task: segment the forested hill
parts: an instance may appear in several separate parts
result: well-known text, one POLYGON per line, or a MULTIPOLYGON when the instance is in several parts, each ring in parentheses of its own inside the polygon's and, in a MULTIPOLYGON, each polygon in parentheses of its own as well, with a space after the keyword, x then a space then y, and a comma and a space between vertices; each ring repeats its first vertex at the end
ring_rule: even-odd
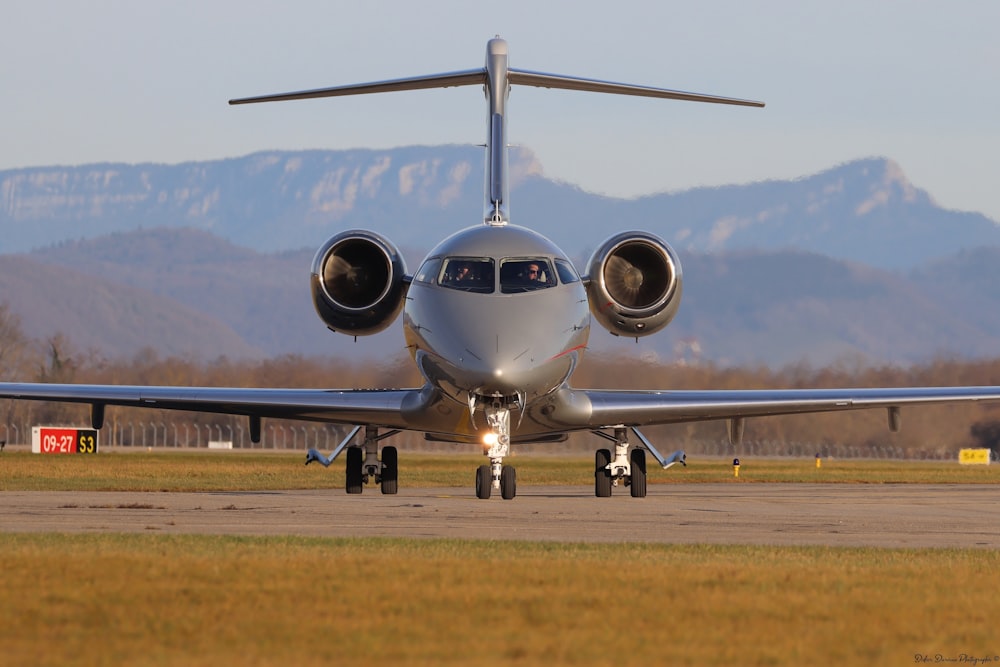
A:
MULTIPOLYGON (((797 250, 745 251, 708 254, 680 251, 686 285, 678 318, 663 332, 640 340, 615 338, 595 325, 591 335, 591 354, 737 364, 784 365, 803 361, 815 366, 841 361, 876 364, 921 362, 940 356, 966 358, 1000 356, 1000 248, 983 248, 958 254, 909 272, 892 272, 797 250)), ((81 350, 93 349, 108 357, 128 357, 147 347, 169 354, 211 359, 221 355, 256 358, 290 354, 334 356, 355 359, 375 359, 404 354, 399 322, 384 333, 358 340, 328 331, 314 313, 307 283, 313 249, 262 254, 200 230, 168 228, 118 233, 91 240, 68 241, 30 254, 0 256, 0 301, 9 302, 30 336, 43 339, 61 332, 81 350)))

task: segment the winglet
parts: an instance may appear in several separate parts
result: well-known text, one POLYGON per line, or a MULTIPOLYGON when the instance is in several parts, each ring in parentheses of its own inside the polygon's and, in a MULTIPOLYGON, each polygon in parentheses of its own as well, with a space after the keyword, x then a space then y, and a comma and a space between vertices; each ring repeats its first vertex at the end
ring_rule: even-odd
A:
POLYGON ((310 463, 315 461, 320 463, 325 467, 329 467, 333 460, 332 458, 328 458, 316 449, 309 449, 306 458, 305 465, 309 465, 310 463))
POLYGON ((635 435, 639 438, 643 445, 660 464, 664 470, 678 463, 686 468, 686 453, 682 450, 676 451, 668 457, 664 457, 640 431, 635 427, 630 428, 635 435))

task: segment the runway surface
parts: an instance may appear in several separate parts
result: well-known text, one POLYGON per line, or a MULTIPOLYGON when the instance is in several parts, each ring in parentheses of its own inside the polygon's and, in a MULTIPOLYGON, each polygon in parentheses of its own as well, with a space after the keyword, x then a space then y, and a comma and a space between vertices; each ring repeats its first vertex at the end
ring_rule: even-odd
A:
POLYGON ((963 547, 1000 548, 1000 487, 992 485, 651 484, 646 499, 632 499, 626 489, 616 489, 613 498, 595 498, 591 487, 522 487, 514 500, 477 500, 470 488, 401 489, 396 496, 384 496, 369 487, 362 496, 347 496, 342 490, 187 493, 80 492, 0 492, 0 532, 143 532, 241 535, 366 536, 577 541, 910 547, 963 547))

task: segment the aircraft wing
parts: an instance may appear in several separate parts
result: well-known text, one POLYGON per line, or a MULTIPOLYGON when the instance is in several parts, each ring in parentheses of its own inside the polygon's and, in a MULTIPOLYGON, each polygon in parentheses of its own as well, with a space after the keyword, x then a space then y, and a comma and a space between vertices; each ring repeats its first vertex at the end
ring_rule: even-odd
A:
POLYGON ((648 391, 624 390, 569 390, 575 396, 567 397, 579 414, 589 405, 588 423, 594 428, 619 424, 637 426, 723 419, 738 419, 748 417, 880 408, 894 410, 898 426, 898 409, 906 406, 984 401, 1000 401, 1000 386, 955 387, 750 390, 648 391))
POLYGON ((109 405, 231 414, 258 417, 322 421, 347 424, 368 424, 404 429, 403 411, 419 402, 421 391, 416 389, 369 390, 232 388, 21 383, 0 383, 0 398, 81 403, 99 406, 93 410, 94 427, 98 429, 103 413, 103 406, 109 405))
MULTIPOLYGON (((739 420, 752 417, 880 408, 888 409, 890 428, 898 429, 900 408, 909 406, 984 401, 1000 401, 1000 386, 964 387, 744 390, 612 390, 560 389, 553 398, 556 410, 546 422, 553 432, 603 428, 619 425, 636 427, 708 420, 739 420)), ((95 385, 26 383, 0 383, 0 399, 36 400, 91 404, 93 427, 100 428, 106 405, 206 412, 262 418, 295 419, 405 429, 413 428, 406 418, 424 411, 430 398, 421 389, 287 389, 95 385)))

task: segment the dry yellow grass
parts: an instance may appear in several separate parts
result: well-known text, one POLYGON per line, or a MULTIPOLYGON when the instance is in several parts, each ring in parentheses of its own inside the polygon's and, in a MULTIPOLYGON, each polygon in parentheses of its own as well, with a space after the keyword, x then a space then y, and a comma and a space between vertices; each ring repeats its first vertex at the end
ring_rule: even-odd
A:
POLYGON ((604 545, 498 542, 203 537, 148 535, 5 535, 0 550, 0 612, 3 618, 3 662, 12 665, 414 664, 419 665, 562 664, 913 664, 915 655, 991 657, 1000 652, 995 626, 1000 606, 1000 552, 990 551, 787 548, 727 546, 604 545))
MULTIPOLYGON (((1000 660, 995 628, 1000 608, 1000 552, 984 550, 898 550, 727 546, 603 545, 435 540, 355 540, 144 535, 0 535, 0 663, 14 665, 413 664, 417 665, 654 664, 914 664, 916 656, 1000 660)), ((9 452, 0 457, 0 489, 108 489, 197 490, 342 487, 342 469, 301 465, 301 454, 217 453, 147 453, 52 458, 9 452)), ((826 462, 818 472, 811 460, 745 460, 739 481, 733 479, 730 461, 693 461, 687 469, 652 472, 652 483, 784 481, 880 482, 997 482, 999 469, 889 462, 826 462)), ((478 457, 407 456, 402 460, 402 486, 468 486, 478 457)), ((516 460, 522 484, 589 484, 591 460, 525 456, 516 460)))

